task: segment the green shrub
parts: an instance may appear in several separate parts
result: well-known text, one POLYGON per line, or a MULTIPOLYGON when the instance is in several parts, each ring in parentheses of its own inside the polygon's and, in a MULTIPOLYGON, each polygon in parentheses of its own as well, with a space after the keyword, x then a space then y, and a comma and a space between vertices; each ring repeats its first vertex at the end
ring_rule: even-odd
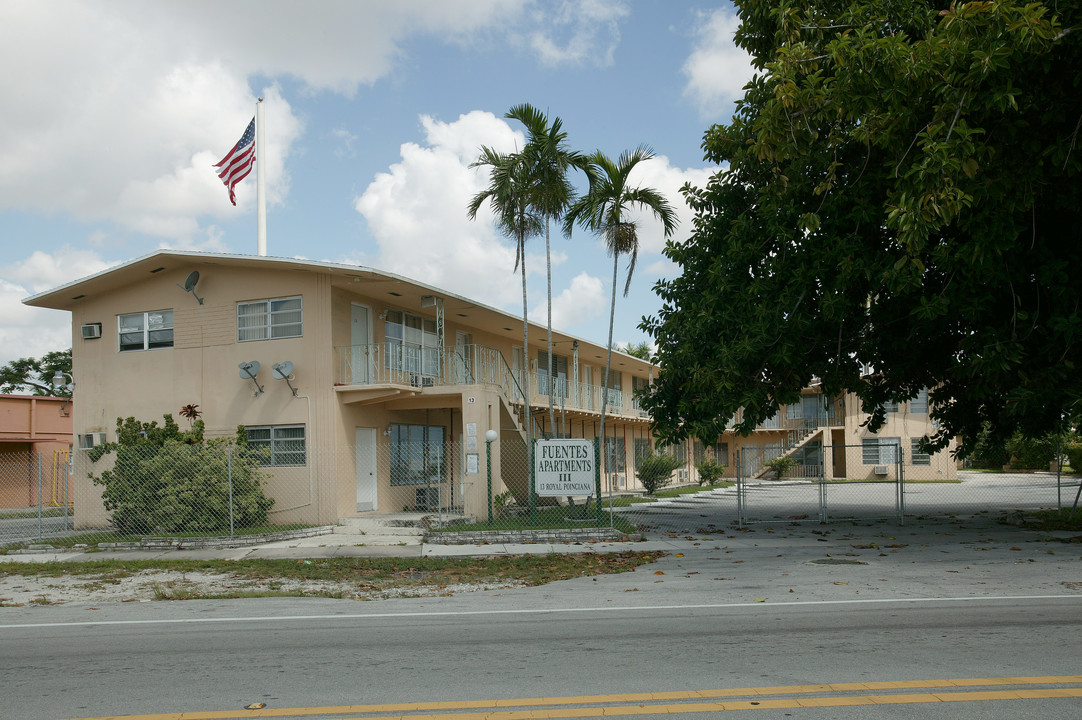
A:
POLYGON ((649 454, 640 459, 636 474, 648 494, 652 494, 669 483, 672 473, 683 465, 683 462, 670 455, 649 454))
POLYGON ((709 459, 707 459, 697 465, 697 469, 699 474, 699 485, 705 485, 712 486, 718 483, 724 475, 726 466, 709 459))
POLYGON ((259 453, 250 449, 242 432, 235 438, 203 439, 204 421, 197 420, 190 431, 181 431, 170 415, 164 415, 165 424, 159 427, 156 422, 141 423, 133 418, 117 421, 117 442, 94 448, 90 458, 96 460, 106 453, 116 453, 114 467, 90 478, 103 487, 104 506, 111 512, 111 522, 122 535, 220 532, 230 529, 230 478, 232 486, 232 516, 234 528, 266 525, 267 514, 274 501, 263 494, 259 453))
POLYGON ((992 440, 990 429, 986 422, 968 458, 971 467, 978 468, 999 470, 1010 461, 1010 455, 1002 442, 996 442, 992 440))
POLYGON ((774 474, 775 479, 781 479, 782 476, 798 463, 792 456, 781 456, 767 461, 766 465, 774 474))
POLYGON ((1071 469, 1077 473, 1082 473, 1082 441, 1075 440, 1065 443, 1063 450, 1067 458, 1071 469))
POLYGON ((1010 455, 1010 464, 1013 469, 1036 469, 1047 470, 1051 461, 1054 459, 1058 443, 1058 438, 1054 433, 1038 438, 1024 436, 1020 433, 1016 433, 1007 443, 1006 448, 1010 455))

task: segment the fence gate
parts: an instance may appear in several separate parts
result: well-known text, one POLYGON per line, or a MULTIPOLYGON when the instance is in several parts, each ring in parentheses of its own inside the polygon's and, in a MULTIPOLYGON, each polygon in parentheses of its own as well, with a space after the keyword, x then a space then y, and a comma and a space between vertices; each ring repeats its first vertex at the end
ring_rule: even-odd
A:
POLYGON ((872 519, 893 518, 903 523, 905 510, 904 473, 901 454, 896 446, 886 445, 876 448, 875 464, 867 465, 866 461, 872 458, 866 445, 836 446, 827 445, 814 453, 801 455, 798 451, 767 447, 744 447, 739 450, 739 474, 737 480, 737 501, 738 519, 741 524, 768 522, 826 522, 832 519, 872 519), (793 458, 791 463, 784 462, 784 458, 793 458))

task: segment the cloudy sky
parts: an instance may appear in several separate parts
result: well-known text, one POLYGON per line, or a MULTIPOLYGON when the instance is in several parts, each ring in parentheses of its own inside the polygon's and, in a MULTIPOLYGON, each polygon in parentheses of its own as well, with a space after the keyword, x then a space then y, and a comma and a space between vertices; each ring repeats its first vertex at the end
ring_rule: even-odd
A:
MULTIPOLYGON (((748 58, 731 43, 736 24, 732 4, 631 0, 444 0, 200 1, 153 3, 136 0, 0 0, 0 96, 5 98, 0 127, 0 363, 71 346, 69 314, 21 305, 31 295, 161 248, 256 254, 254 173, 238 187, 236 208, 211 167, 236 143, 253 114, 257 97, 265 97, 268 254, 365 265, 407 276, 519 314, 521 287, 511 243, 496 232, 487 213, 471 223, 464 207, 487 183, 483 171, 469 167, 483 144, 508 152, 523 142, 522 127, 502 116, 512 106, 527 102, 562 120, 572 148, 614 157, 645 142, 658 154, 634 180, 664 192, 681 212, 680 238, 687 235, 692 219, 677 190, 686 182, 703 185, 712 170, 702 159, 701 135, 713 122, 726 122, 751 71, 748 58)), ((578 230, 571 238, 553 237, 553 325, 586 339, 605 342, 613 263, 596 237, 578 230)), ((622 342, 646 340, 637 323, 659 306, 651 286, 675 270, 660 253, 664 243, 658 226, 647 216, 641 222, 641 251, 629 298, 618 298, 614 340, 622 342)), ((543 321, 545 308, 544 242, 533 240, 527 262, 531 318, 543 321)))

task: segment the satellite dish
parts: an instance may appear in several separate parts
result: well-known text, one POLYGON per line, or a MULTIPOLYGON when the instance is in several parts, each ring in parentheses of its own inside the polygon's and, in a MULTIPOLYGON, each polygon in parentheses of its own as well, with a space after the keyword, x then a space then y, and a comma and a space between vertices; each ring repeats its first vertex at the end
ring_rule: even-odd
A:
POLYGON ((293 370, 293 363, 289 361, 284 361, 284 362, 273 365, 273 376, 277 379, 284 380, 288 380, 293 370))
POLYGON ((257 361, 247 361, 239 363, 239 374, 242 379, 249 379, 253 381, 257 390, 254 394, 256 396, 264 392, 264 388, 260 386, 256 377, 260 369, 260 363, 257 361))
POLYGON ((191 292, 193 296, 197 299, 200 305, 202 305, 204 301, 195 294, 195 287, 199 280, 199 271, 193 271, 188 274, 183 285, 177 285, 180 287, 186 292, 191 292))
POLYGON ((260 369, 260 363, 257 361, 249 361, 246 362, 239 363, 240 375, 243 379, 255 379, 260 369))
POLYGON ((277 379, 284 380, 288 385, 294 396, 297 396, 298 390, 292 386, 290 380, 292 379, 293 363, 289 361, 285 361, 274 365, 272 375, 277 379))

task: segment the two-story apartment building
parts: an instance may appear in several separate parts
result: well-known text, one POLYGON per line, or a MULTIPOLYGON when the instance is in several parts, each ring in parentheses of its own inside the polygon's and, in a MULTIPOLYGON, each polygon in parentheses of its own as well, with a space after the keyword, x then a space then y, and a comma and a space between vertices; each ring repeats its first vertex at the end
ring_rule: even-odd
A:
MULTIPOLYGON (((839 397, 825 396, 816 386, 805 389, 799 402, 782 407, 747 436, 739 436, 731 427, 740 421, 739 413, 712 449, 714 457, 727 465, 727 476, 759 477, 767 474, 766 461, 789 455, 797 464, 786 473, 791 477, 818 477, 853 480, 894 480, 900 472, 907 481, 949 481, 957 479, 957 467, 951 454, 954 445, 933 454, 921 452, 920 440, 935 433, 935 428, 930 416, 927 389, 906 402, 889 404, 886 408, 887 418, 885 425, 873 434, 866 426, 868 415, 862 412, 859 399, 852 393, 839 397)), ((707 450, 697 440, 694 447, 696 459, 703 457, 707 450)))
MULTIPOLYGON (((633 400, 633 391, 649 383, 657 368, 642 360, 614 351, 612 375, 604 382, 605 347, 554 330, 553 375, 549 378, 545 327, 530 323, 526 349, 520 317, 403 277, 359 266, 272 257, 159 251, 25 300, 30 305, 72 312, 76 434, 81 446, 114 440, 117 418, 157 419, 196 404, 210 436, 228 436, 242 426, 249 443, 267 450, 266 492, 276 500, 271 513, 276 522, 330 523, 359 513, 446 509, 480 516, 488 504, 486 450, 491 450, 495 492, 507 490, 523 501, 528 487, 527 441, 543 435, 596 438, 603 392, 607 400, 606 439, 609 461, 604 484, 619 489, 634 486, 634 451, 652 445, 648 419, 633 400), (485 436, 490 429, 498 435, 487 449, 485 436), (555 411, 555 428, 549 418, 550 393, 555 411)), ((93 527, 107 523, 100 489, 76 471, 76 526, 93 527)))

